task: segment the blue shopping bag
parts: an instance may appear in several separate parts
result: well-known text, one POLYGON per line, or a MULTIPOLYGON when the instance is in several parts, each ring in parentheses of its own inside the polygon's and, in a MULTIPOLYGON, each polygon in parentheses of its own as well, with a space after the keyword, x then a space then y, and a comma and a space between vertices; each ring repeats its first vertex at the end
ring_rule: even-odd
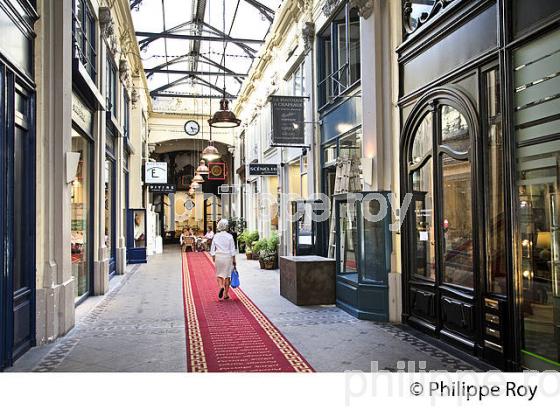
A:
POLYGON ((231 286, 232 288, 236 288, 240 286, 239 274, 236 268, 235 267, 232 271, 231 278, 231 286))

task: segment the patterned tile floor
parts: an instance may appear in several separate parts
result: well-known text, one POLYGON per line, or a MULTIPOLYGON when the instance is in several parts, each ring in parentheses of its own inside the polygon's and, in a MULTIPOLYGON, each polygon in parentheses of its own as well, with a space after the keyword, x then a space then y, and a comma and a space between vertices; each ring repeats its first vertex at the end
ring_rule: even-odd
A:
MULTIPOLYGON (((94 306, 86 304, 79 307, 76 327, 67 335, 51 345, 34 348, 20 359, 10 371, 68 372, 181 372, 186 370, 186 358, 183 309, 181 290, 181 261, 177 249, 169 248, 162 255, 152 256, 147 265, 136 265, 112 287, 111 291, 94 306)), ((241 255, 238 264, 243 289, 247 294, 309 362, 316 371, 377 370, 395 371, 400 370, 489 370, 487 366, 454 349, 442 349, 424 337, 405 327, 359 320, 333 306, 297 307, 279 295, 279 272, 260 270, 256 261, 248 261, 241 255)))

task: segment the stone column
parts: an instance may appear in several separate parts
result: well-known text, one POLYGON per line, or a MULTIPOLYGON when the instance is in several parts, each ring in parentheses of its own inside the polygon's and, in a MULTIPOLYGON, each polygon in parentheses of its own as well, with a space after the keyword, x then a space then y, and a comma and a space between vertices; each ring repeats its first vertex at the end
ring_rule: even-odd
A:
POLYGON ((71 215, 70 186, 67 182, 66 167, 66 153, 71 151, 72 115, 72 0, 60 0, 56 1, 40 0, 38 4, 40 19, 37 24, 36 59, 37 105, 37 272, 36 280, 37 292, 36 306, 37 316, 36 336, 38 345, 47 343, 66 333, 73 327, 75 319, 74 296, 74 280, 72 273, 70 245, 71 241, 71 215))

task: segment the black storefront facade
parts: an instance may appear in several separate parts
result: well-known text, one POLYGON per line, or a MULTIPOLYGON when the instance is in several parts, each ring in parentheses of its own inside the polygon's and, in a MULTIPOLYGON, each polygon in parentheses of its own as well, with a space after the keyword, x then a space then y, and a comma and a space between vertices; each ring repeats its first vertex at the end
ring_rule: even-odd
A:
POLYGON ((412 192, 413 199, 402 228, 403 294, 403 320, 502 369, 515 370, 523 368, 560 370, 560 201, 560 2, 540 0, 464 1, 403 1, 403 42, 397 51, 399 59, 399 103, 402 127, 400 141, 401 196, 412 192))
POLYGON ((0 20, 2 28, 0 39, 0 152, 2 167, 0 182, 0 207, 3 220, 0 226, 0 253, 2 260, 2 268, 0 276, 0 370, 10 365, 35 343, 35 158, 35 99, 34 68, 34 23, 38 17, 36 11, 34 1, 1 0, 0 5, 0 20))

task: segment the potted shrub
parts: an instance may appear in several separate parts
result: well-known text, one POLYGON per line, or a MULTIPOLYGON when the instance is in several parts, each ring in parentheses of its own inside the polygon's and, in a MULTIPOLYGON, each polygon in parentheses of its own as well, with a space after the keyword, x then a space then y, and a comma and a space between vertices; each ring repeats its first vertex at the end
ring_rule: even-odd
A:
POLYGON ((267 240, 265 242, 262 248, 259 253, 259 258, 262 262, 261 261, 261 266, 265 269, 276 269, 278 264, 278 247, 279 239, 277 234, 273 232, 273 235, 267 240))
POLYGON ((278 232, 274 232, 269 240, 269 249, 272 255, 274 260, 272 269, 277 269, 278 267, 278 255, 279 237, 277 233, 278 232))
POLYGON ((245 253, 246 247, 246 241, 247 231, 244 231, 240 233, 237 239, 239 253, 245 253))
POLYGON ((253 252, 253 256, 257 256, 259 261, 260 267, 262 269, 264 269, 264 263, 262 258, 261 257, 261 253, 265 250, 267 243, 266 239, 261 239, 257 241, 256 241, 252 247, 253 252))
MULTIPOLYGON (((256 259, 254 254, 253 251, 253 245, 257 240, 258 242, 259 236, 258 231, 250 231, 246 233, 245 242, 244 240, 245 246, 245 251, 247 259, 256 259)), ((258 259, 258 253, 256 256, 257 256, 258 259)))

